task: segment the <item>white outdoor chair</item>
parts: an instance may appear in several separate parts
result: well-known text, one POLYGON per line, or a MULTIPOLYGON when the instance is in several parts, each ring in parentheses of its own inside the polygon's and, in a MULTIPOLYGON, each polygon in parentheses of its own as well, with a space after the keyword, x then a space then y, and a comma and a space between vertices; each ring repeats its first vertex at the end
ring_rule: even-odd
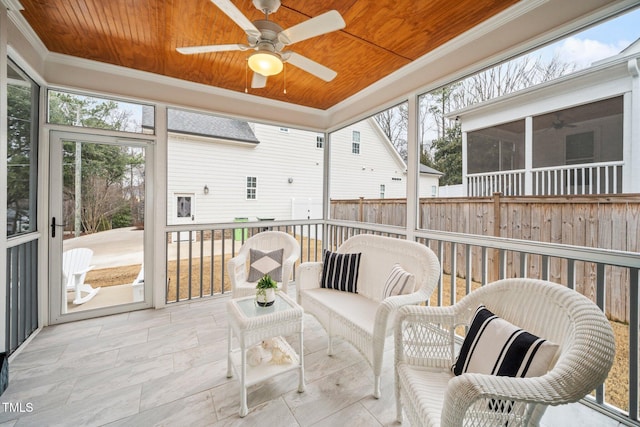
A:
POLYGON ((85 303, 93 298, 99 291, 101 287, 94 288, 90 285, 84 283, 87 272, 94 268, 90 263, 93 255, 93 251, 87 248, 76 248, 63 252, 62 268, 63 278, 67 291, 75 291, 73 303, 77 305, 85 303))
POLYGON ((485 286, 470 293, 453 306, 443 307, 408 306, 401 308, 395 326, 395 361, 397 418, 401 422, 403 408, 412 426, 537 426, 548 405, 558 405, 578 401, 599 386, 606 378, 614 360, 615 344, 613 332, 608 320, 601 310, 590 300, 577 292, 562 285, 540 280, 526 279, 505 279, 485 286), (494 314, 531 333, 559 345, 548 372, 540 376, 523 378, 474 373, 464 373, 458 376, 453 375, 451 368, 455 361, 455 327, 470 325, 478 305, 484 305, 494 314))
POLYGON ((132 283, 133 293, 133 301, 135 302, 144 300, 144 266, 142 265, 140 270, 137 276, 132 283))
POLYGON ((283 248, 282 267, 282 281, 278 282, 278 288, 286 293, 288 290, 288 284, 293 271, 294 263, 298 260, 300 253, 300 247, 295 238, 285 232, 277 231, 264 231, 254 235, 246 240, 235 257, 229 260, 228 265, 228 270, 232 291, 232 297, 236 298, 255 295, 257 280, 249 283, 247 274, 249 270, 250 256, 250 250, 255 249, 265 252, 269 252, 283 248))

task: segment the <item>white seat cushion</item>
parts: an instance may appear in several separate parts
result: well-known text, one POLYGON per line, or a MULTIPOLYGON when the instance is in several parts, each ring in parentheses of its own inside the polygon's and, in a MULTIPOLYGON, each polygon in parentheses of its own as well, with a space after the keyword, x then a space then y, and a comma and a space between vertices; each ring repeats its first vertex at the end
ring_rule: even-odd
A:
POLYGON ((412 401, 410 405, 403 404, 403 406, 408 406, 416 409, 418 416, 422 419, 426 426, 440 426, 441 413, 448 381, 453 377, 453 373, 437 368, 424 368, 408 365, 404 363, 399 363, 397 367, 400 381, 406 394, 403 394, 403 397, 412 401))
POLYGON ((320 288, 301 290, 301 294, 306 298, 314 300, 318 303, 330 308, 334 312, 338 315, 350 321, 361 329, 369 334, 373 334, 373 330, 376 312, 380 304, 365 297, 354 293, 340 291, 332 289, 320 288))

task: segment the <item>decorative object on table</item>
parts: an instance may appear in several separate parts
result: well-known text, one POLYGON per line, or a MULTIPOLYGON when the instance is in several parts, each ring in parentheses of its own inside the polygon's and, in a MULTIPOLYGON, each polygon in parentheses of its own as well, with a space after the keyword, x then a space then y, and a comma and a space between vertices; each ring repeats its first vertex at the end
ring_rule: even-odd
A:
POLYGON ((266 361, 267 357, 268 357, 266 353, 263 349, 262 343, 251 347, 247 350, 246 359, 248 364, 253 367, 259 366, 261 364, 266 361))
POLYGON ((265 274, 258 282, 256 286, 256 301, 259 306, 264 307, 270 306, 274 303, 275 299, 275 292, 277 289, 277 282, 270 277, 272 276, 265 274))
POLYGON ((291 355, 287 352, 286 348, 283 344, 283 337, 274 337, 269 339, 262 341, 262 348, 266 350, 270 351, 271 356, 270 363, 279 365, 291 363, 293 362, 291 355))

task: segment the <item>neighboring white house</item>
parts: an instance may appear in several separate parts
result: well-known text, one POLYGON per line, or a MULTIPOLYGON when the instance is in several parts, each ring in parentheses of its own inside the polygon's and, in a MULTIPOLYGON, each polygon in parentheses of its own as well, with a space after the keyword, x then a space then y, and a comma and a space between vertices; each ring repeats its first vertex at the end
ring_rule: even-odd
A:
MULTIPOLYGON (((325 143, 324 134, 236 120, 174 109, 168 111, 168 224, 185 224, 268 219, 302 219, 322 217, 322 190, 323 160, 325 143)), ((330 193, 332 199, 371 198, 404 198, 406 194, 406 165, 373 119, 368 119, 331 134, 331 170, 330 193)), ((419 184, 421 197, 436 197, 440 172, 422 166, 419 184)))
POLYGON ((616 56, 594 64, 589 68, 561 78, 451 113, 448 118, 461 120, 463 143, 463 182, 467 196, 487 196, 499 191, 506 195, 551 195, 640 193, 640 75, 638 61, 640 57, 640 41, 637 41, 616 56))

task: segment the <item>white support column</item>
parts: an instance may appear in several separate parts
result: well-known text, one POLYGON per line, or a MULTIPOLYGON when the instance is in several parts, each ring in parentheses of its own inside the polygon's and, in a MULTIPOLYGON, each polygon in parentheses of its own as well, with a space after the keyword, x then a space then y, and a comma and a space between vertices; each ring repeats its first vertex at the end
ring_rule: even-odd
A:
POLYGON ((632 90, 630 94, 625 94, 624 99, 624 106, 623 155, 624 163, 623 167, 622 188, 623 193, 640 193, 640 122, 640 68, 638 64, 638 59, 629 59, 627 67, 632 79, 632 90))
POLYGON ((418 103, 418 98, 414 93, 408 97, 408 116, 407 139, 407 183, 406 194, 407 198, 406 221, 406 226, 407 240, 414 241, 414 230, 418 227, 419 213, 419 199, 418 195, 419 175, 419 164, 420 154, 418 132, 418 116, 419 112, 418 103))
POLYGON ((7 263, 6 265, 7 253, 6 225, 7 219, 7 110, 7 23, 7 10, 0 3, 0 228, 2 235, 0 239, 0 272, 3 276, 3 280, 0 280, 0 326, 0 352, 8 351, 5 347, 6 339, 6 326, 5 321, 6 317, 7 295, 6 281, 7 263))
POLYGON ((533 120, 532 116, 527 116, 525 119, 525 176, 524 187, 525 195, 532 195, 533 191, 533 175, 532 171, 533 167, 533 120))
MULTIPOLYGON (((322 213, 322 217, 324 221, 330 219, 330 176, 331 166, 330 162, 331 154, 331 134, 325 131, 324 136, 325 143, 323 149, 323 192, 322 201, 323 205, 322 213)), ((329 249, 328 235, 326 226, 323 225, 322 230, 322 249, 329 249)))
POLYGON ((462 176, 463 194, 465 197, 469 197, 469 188, 467 175, 468 173, 468 161, 467 163, 468 155, 468 149, 467 142, 468 144, 467 132, 462 127, 461 131, 462 135, 462 176))
MULTIPOLYGON (((151 163, 147 165, 153 178, 153 187, 150 192, 153 200, 145 200, 145 218, 152 218, 153 224, 149 224, 149 229, 154 230, 153 236, 149 236, 153 239, 153 246, 145 244, 146 247, 152 247, 152 254, 147 254, 145 249, 145 263, 152 266, 163 266, 166 262, 166 249, 167 201, 168 152, 167 105, 157 103, 155 107, 155 122, 156 142, 153 152, 151 163), (150 265, 147 260, 152 260, 150 265), (150 212, 154 214, 147 216, 150 212)), ((155 308, 165 307, 166 303, 166 268, 145 268, 145 274, 152 275, 153 298, 152 303, 155 308)), ((149 291, 145 284, 145 293, 149 291)))

